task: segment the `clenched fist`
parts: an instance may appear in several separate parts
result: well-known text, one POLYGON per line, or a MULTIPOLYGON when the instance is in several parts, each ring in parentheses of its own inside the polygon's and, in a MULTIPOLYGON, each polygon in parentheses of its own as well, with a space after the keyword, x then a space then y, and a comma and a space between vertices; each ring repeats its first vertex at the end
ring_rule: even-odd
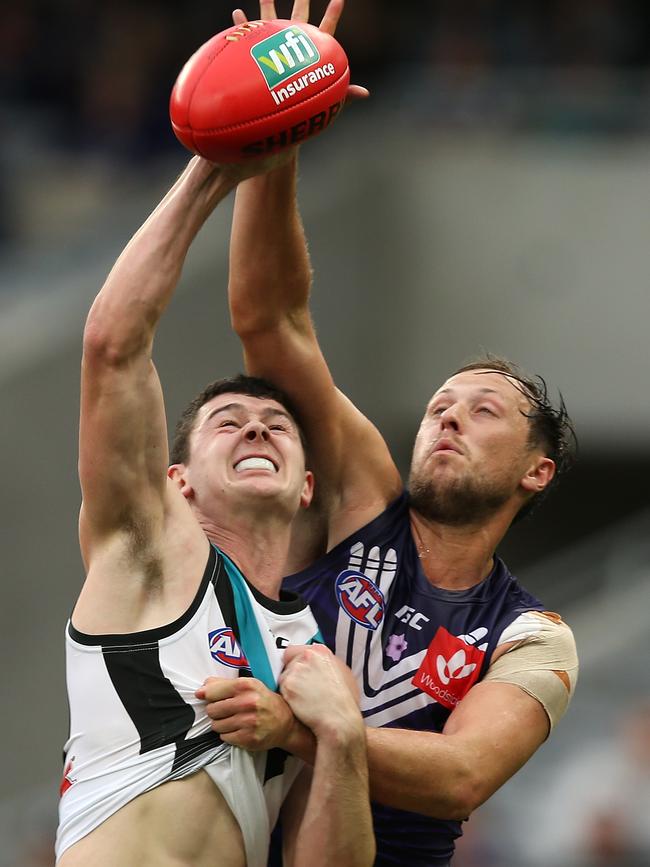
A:
POLYGON ((322 645, 294 646, 287 648, 284 655, 285 667, 279 679, 280 692, 297 718, 312 730, 318 739, 348 740, 351 736, 363 735, 364 728, 358 704, 358 693, 356 684, 350 670, 322 645))

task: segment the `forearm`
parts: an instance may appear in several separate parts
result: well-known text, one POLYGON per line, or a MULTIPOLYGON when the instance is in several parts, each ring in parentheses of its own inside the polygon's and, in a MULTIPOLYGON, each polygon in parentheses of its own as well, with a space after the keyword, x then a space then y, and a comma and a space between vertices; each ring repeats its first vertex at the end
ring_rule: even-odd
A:
POLYGON ((369 797, 366 751, 363 732, 360 726, 358 732, 344 743, 318 740, 311 787, 305 811, 295 845, 295 855, 292 867, 330 867, 336 863, 350 867, 364 867, 373 863, 375 855, 375 846, 369 797))
POLYGON ((151 342, 156 324, 170 300, 179 279, 189 247, 208 216, 235 184, 217 168, 195 157, 188 165, 175 184, 130 241, 118 259, 91 309, 86 326, 86 339, 95 339, 110 346, 118 356, 128 356, 151 342))
POLYGON ((533 754, 548 736, 548 718, 541 704, 515 685, 504 683, 480 683, 472 688, 448 718, 443 733, 390 729, 367 729, 368 759, 373 799, 390 806, 421 812, 442 819, 461 819, 466 817, 511 777, 533 754))
POLYGON ((306 241, 296 201, 296 170, 297 158, 294 154, 289 162, 265 175, 254 177, 240 184, 236 193, 231 237, 229 297, 233 327, 241 337, 273 328, 299 310, 306 311, 311 280, 311 270, 306 241))
POLYGON ((293 724, 285 740, 279 746, 283 749, 299 758, 308 765, 314 766, 316 758, 317 743, 314 735, 311 730, 304 725, 298 720, 294 718, 293 724))
POLYGON ((475 806, 474 799, 476 794, 473 755, 467 747, 462 748, 453 737, 435 733, 387 728, 366 728, 371 798, 387 806, 423 813, 442 819, 465 819, 475 806))

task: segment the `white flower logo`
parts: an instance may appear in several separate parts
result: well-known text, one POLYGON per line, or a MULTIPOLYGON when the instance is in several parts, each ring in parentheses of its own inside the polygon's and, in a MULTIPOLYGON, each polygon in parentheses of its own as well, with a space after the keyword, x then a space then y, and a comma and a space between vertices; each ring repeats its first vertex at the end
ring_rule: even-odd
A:
POLYGON ((476 663, 467 664, 466 654, 464 650, 460 649, 448 661, 441 655, 437 655, 436 666, 438 675, 443 684, 448 685, 451 679, 461 679, 470 675, 477 667, 476 663))

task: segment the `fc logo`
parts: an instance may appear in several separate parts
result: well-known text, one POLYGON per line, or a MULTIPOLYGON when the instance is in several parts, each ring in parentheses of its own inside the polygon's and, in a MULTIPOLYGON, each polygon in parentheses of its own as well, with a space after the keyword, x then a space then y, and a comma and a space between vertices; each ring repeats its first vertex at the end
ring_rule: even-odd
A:
POLYGON ((248 661, 239 646, 232 630, 229 626, 209 632, 208 638, 209 646, 211 655, 216 661, 229 667, 238 668, 250 667, 248 661))
POLYGON ((354 570, 345 570, 338 575, 335 586, 338 602, 348 616, 357 624, 368 630, 376 630, 383 620, 385 607, 384 597, 380 589, 362 573, 354 570))

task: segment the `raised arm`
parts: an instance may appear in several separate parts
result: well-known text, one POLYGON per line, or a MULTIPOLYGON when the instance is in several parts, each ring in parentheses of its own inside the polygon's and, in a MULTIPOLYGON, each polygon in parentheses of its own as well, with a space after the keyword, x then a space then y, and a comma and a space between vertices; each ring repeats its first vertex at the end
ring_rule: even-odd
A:
POLYGON ((234 181, 224 176, 216 167, 199 158, 194 158, 169 192, 125 248, 93 304, 86 323, 83 345, 79 467, 83 498, 80 532, 83 556, 87 565, 96 548, 118 532, 151 534, 163 520, 167 459, 167 435, 162 392, 151 357, 154 334, 159 320, 174 291, 191 241, 215 206, 234 186, 234 181))
MULTIPOLYGON (((383 439, 374 426, 336 388, 317 341, 309 310, 311 270, 305 237, 296 202, 296 155, 290 163, 267 175, 246 181, 237 189, 231 239, 229 296, 233 327, 242 341, 248 371, 277 383, 292 397, 299 411, 310 446, 310 457, 317 481, 317 489, 331 514, 339 514, 340 526, 330 526, 330 546, 374 516, 401 490, 401 480, 383 439)), ((321 27, 333 33, 343 5, 339 0, 329 4, 321 27)), ((293 15, 298 21, 307 19, 308 3, 296 2, 293 15)), ((273 3, 262 3, 262 16, 274 17, 273 3)))

